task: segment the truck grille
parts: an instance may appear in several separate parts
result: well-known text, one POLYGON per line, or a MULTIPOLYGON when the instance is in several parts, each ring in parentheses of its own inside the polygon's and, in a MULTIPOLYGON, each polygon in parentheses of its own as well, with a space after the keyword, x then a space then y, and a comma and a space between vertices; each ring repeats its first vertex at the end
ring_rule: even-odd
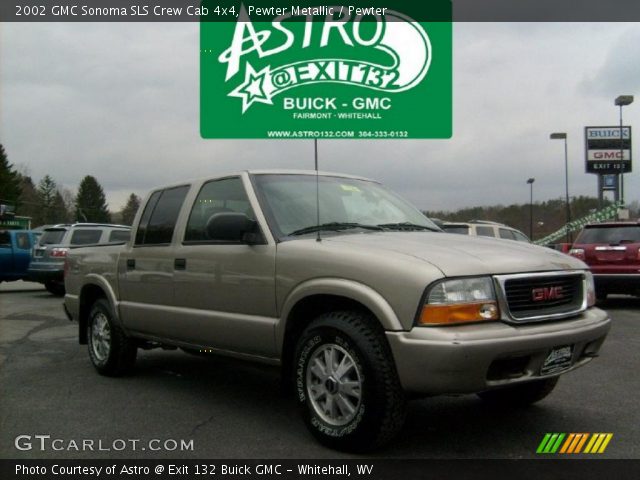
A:
POLYGON ((515 278, 505 278, 501 281, 506 302, 512 318, 517 321, 526 320, 543 320, 547 317, 555 317, 579 312, 583 308, 584 296, 583 288, 584 283, 582 274, 562 275, 555 274, 545 275, 519 276, 515 278))

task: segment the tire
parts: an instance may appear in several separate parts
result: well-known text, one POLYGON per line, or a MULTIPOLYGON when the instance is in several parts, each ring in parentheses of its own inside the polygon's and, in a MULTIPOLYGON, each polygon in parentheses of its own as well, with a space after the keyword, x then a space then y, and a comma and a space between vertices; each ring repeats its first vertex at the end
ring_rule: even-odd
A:
POLYGON ((48 281, 44 283, 44 285, 47 291, 56 296, 64 296, 65 294, 65 288, 64 284, 59 282, 53 281, 48 281))
POLYGON ((340 311, 323 314, 311 323, 302 334, 297 344, 294 360, 294 383, 297 402, 305 424, 310 431, 322 444, 337 450, 356 452, 367 452, 380 447, 394 438, 403 426, 406 412, 406 400, 398 378, 391 351, 377 320, 366 314, 353 311, 340 311), (334 365, 330 369, 326 368, 328 364, 334 365))
POLYGON ((516 385, 478 393, 478 396, 484 401, 490 404, 502 407, 524 407, 539 401, 548 396, 553 390, 558 382, 559 377, 553 377, 542 379, 516 385))
POLYGON ((124 334, 121 328, 114 322, 109 303, 106 299, 98 299, 91 308, 87 325, 87 333, 89 356, 93 365, 101 375, 112 376, 121 376, 131 371, 135 363, 137 352, 137 347, 135 341, 124 334))

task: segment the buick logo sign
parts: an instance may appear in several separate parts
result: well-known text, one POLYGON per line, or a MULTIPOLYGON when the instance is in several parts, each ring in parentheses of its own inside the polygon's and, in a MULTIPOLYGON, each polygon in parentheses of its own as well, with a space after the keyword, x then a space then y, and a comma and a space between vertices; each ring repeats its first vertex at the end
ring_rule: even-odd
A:
POLYGON ((553 286, 551 287, 535 288, 531 290, 532 296, 532 300, 536 302, 555 300, 564 298, 564 294, 562 286, 553 286))

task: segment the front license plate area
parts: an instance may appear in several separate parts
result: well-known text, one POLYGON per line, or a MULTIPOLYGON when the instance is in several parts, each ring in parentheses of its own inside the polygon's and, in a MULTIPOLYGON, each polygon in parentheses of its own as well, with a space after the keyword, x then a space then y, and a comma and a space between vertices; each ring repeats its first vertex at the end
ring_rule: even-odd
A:
POLYGON ((557 347, 551 350, 547 356, 541 368, 540 375, 547 375, 557 373, 566 370, 572 366, 573 346, 567 346, 557 347))

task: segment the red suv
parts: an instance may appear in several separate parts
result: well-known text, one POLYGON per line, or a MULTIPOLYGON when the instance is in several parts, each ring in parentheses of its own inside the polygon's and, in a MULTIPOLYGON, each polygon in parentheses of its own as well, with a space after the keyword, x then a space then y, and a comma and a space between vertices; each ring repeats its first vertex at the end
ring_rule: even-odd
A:
POLYGON ((596 288, 596 294, 599 300, 605 300, 608 294, 612 293, 636 295, 640 295, 640 222, 608 222, 586 225, 574 243, 569 254, 582 260, 588 264, 594 276, 596 288))

